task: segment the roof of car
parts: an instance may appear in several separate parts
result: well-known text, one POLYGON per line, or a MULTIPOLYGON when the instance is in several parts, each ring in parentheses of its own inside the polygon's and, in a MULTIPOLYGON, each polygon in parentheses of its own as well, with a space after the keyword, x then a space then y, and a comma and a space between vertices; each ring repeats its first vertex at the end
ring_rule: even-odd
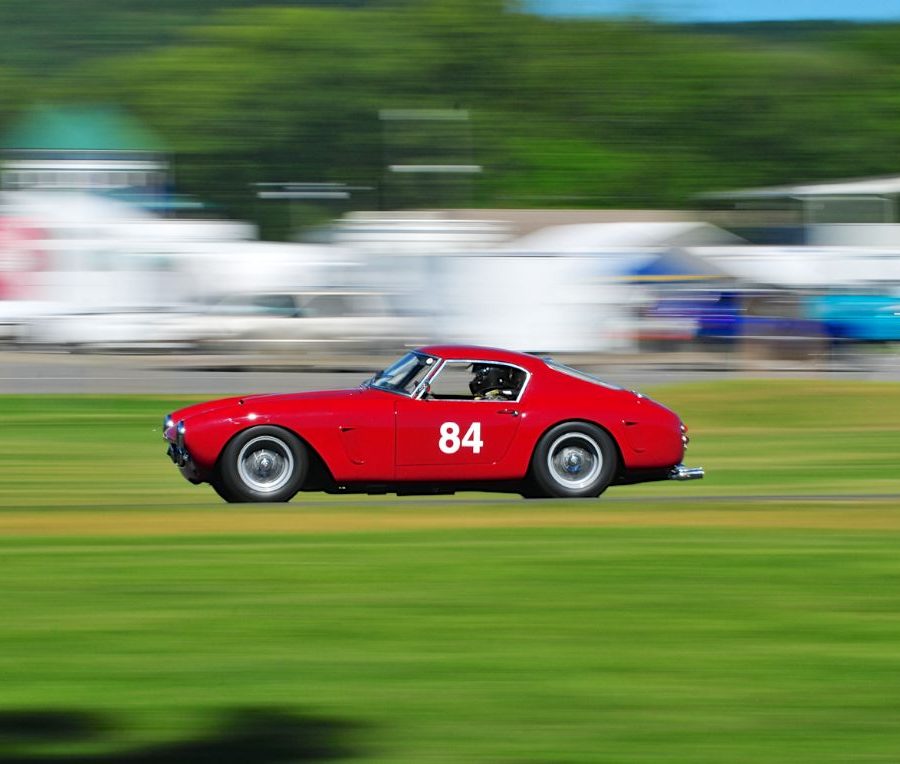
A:
POLYGON ((420 348, 420 351, 443 359, 452 360, 491 361, 514 364, 531 369, 543 364, 540 358, 533 355, 497 348, 472 345, 433 345, 420 348))

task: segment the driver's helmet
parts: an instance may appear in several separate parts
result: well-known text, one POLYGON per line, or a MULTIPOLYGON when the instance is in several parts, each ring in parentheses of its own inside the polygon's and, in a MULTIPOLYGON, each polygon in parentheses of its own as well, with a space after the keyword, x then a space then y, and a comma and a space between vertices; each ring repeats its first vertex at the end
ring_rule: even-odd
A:
POLYGON ((483 396, 490 391, 495 390, 499 390, 510 387, 510 381, 506 367, 499 366, 495 366, 488 364, 474 364, 472 368, 474 376, 469 384, 469 388, 473 395, 477 397, 483 396))

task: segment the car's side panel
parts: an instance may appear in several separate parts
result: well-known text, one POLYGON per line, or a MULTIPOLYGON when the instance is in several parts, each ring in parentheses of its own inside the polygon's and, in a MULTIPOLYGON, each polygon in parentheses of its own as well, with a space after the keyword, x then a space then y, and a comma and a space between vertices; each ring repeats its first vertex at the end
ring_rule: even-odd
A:
MULTIPOLYGON (((425 408, 440 401, 407 401, 398 403, 399 407, 417 421, 417 437, 404 444, 404 434, 398 431, 398 464, 396 476, 398 480, 436 481, 521 479, 527 474, 535 447, 543 434, 555 425, 567 421, 586 421, 596 424, 611 434, 619 449, 623 469, 634 470, 670 467, 680 462, 684 452, 677 415, 655 402, 627 391, 591 384, 547 369, 547 373, 536 372, 520 402, 493 405, 499 410, 516 411, 514 436, 507 446, 505 436, 494 433, 486 424, 492 421, 480 407, 485 402, 457 402, 455 411, 466 412, 468 406, 472 413, 444 417, 425 408), (482 455, 490 454, 490 458, 476 458, 470 452, 446 454, 440 451, 441 423, 458 420, 460 439, 471 421, 480 421, 483 440, 482 455), (412 454, 414 441, 421 453, 412 454), (413 411, 424 412, 418 417, 411 416, 413 411)), ((497 415, 500 420, 510 415, 497 415)))
POLYGON ((257 396, 231 400, 229 406, 195 414, 189 418, 185 435, 185 445, 201 475, 208 478, 212 473, 219 455, 226 444, 237 433, 254 426, 271 425, 282 427, 295 433, 319 454, 337 482, 387 481, 393 479, 394 403, 396 396, 376 390, 342 391, 326 394, 299 394, 295 396, 257 396))
MULTIPOLYGON (((394 470, 394 405, 396 396, 373 390, 369 396, 333 413, 329 425, 316 435, 316 450, 322 456, 335 479, 340 483, 348 482, 379 482, 392 479, 394 470)), ((303 423, 297 422, 298 430, 303 423)))
POLYGON ((546 374, 536 374, 521 403, 520 430, 504 461, 504 471, 521 477, 527 472, 534 449, 541 436, 554 425, 568 421, 587 421, 598 425, 610 434, 618 446, 625 469, 648 469, 671 466, 682 461, 684 448, 680 434, 678 417, 673 412, 646 398, 639 397, 628 391, 608 388, 575 379, 549 370, 546 374))
POLYGON ((486 467, 490 468, 489 474, 498 479, 512 477, 503 473, 503 459, 514 440, 519 426, 519 413, 517 404, 500 400, 427 400, 398 398, 396 406, 396 477, 400 480, 416 480, 464 478, 472 479, 486 467))

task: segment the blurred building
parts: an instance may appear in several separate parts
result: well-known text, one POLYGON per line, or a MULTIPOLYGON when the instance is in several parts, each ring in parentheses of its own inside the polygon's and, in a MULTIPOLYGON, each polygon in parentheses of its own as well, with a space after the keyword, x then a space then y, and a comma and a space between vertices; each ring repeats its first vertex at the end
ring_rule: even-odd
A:
POLYGON ((62 107, 38 106, 23 116, 2 140, 3 157, 0 166, 0 186, 5 190, 57 190, 117 193, 156 197, 164 197, 170 184, 170 171, 165 147, 161 140, 127 113, 112 107, 62 107))
POLYGON ((700 197, 708 204, 734 212, 730 226, 746 238, 760 244, 774 244, 900 248, 900 176, 839 180, 817 183, 741 189, 705 194, 700 197))
POLYGON ((616 215, 593 211, 580 216, 551 210, 523 212, 497 209, 457 211, 351 214, 335 225, 335 241, 359 253, 367 265, 363 271, 367 287, 403 293, 405 310, 423 317, 432 339, 549 352, 626 352, 636 349, 641 312, 661 286, 690 283, 695 286, 724 277, 721 270, 685 251, 688 247, 739 246, 740 238, 707 223, 674 219, 680 216, 651 212, 622 214, 629 222, 582 222, 616 219, 616 215))

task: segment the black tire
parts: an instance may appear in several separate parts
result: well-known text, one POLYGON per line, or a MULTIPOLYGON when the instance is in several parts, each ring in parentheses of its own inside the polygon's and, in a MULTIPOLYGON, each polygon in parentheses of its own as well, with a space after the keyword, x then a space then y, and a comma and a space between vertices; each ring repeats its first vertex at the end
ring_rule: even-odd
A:
POLYGON ((216 476, 210 480, 210 484, 218 496, 227 502, 232 502, 236 501, 232 493, 225 488, 220 477, 216 476))
POLYGON ((542 436, 533 454, 531 466, 531 476, 534 487, 546 497, 574 498, 599 496, 609 485, 616 473, 618 464, 618 453, 614 441, 605 431, 594 425, 583 422, 569 422, 557 425, 542 436))
POLYGON ((309 467, 308 450, 296 435, 280 428, 271 426, 258 426, 245 431, 234 437, 223 450, 218 463, 218 478, 212 486, 228 502, 287 502, 299 491, 306 477, 309 467))

